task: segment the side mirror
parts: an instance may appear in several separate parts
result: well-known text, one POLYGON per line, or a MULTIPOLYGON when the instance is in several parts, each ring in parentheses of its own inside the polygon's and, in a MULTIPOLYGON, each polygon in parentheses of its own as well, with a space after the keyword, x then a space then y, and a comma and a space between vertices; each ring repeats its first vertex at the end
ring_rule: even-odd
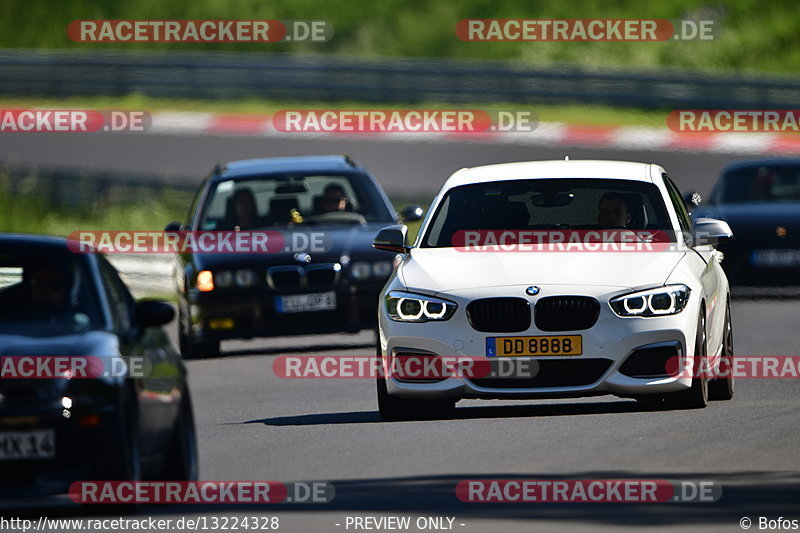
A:
POLYGON ((699 218, 694 222, 693 239, 693 246, 715 245, 729 240, 734 236, 727 222, 720 220, 708 218, 699 218))
POLYGON ((373 247, 377 249, 397 253, 406 253, 411 249, 406 244, 407 227, 404 225, 395 225, 381 229, 373 240, 373 247))
POLYGON ((186 228, 180 222, 176 222, 174 221, 169 223, 168 223, 165 228, 166 233, 167 232, 175 232, 182 231, 186 228))
POLYGON ((409 204, 402 208, 399 214, 399 218, 401 222, 413 222, 419 220, 423 217, 424 211, 422 207, 418 205, 414 204, 409 204))
POLYGON ((174 308, 169 304, 163 301, 157 300, 142 300, 135 303, 134 320, 137 325, 142 328, 153 327, 164 325, 172 321, 175 316, 174 308))

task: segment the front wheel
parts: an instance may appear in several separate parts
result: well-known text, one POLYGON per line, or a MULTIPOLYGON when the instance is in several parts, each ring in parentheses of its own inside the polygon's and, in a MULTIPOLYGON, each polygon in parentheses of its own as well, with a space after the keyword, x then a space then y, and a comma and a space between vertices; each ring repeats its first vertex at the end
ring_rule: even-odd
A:
POLYGON ((385 378, 378 377, 377 382, 377 393, 380 418, 385 421, 412 420, 419 420, 441 418, 446 418, 452 415, 455 408, 455 400, 435 400, 407 399, 389 395, 385 378))
POLYGON ((142 470, 140 449, 139 419, 135 391, 126 387, 121 393, 119 402, 111 428, 111 436, 112 442, 104 454, 99 457, 95 466, 97 479, 116 481, 138 481, 142 479, 142 470))
POLYGON ((733 355, 734 351, 733 346, 733 334, 730 309, 730 302, 726 307, 726 312, 723 343, 721 358, 719 365, 719 372, 725 376, 721 375, 709 383, 709 400, 731 400, 734 394, 733 355))
MULTIPOLYGON (((143 479, 140 443, 139 420, 139 413, 135 390, 126 387, 121 394, 120 402, 110 429, 111 433, 111 445, 97 456, 94 468, 94 475, 96 480, 137 482, 143 479)), ((133 502, 125 503, 115 503, 100 505, 102 513, 117 514, 126 514, 138 512, 141 504, 134 498, 133 502)), ((94 513, 98 511, 98 505, 89 503, 83 503, 88 512, 94 513)))
POLYGON ((687 390, 666 395, 665 401, 667 408, 682 409, 698 409, 707 407, 709 395, 709 386, 707 360, 706 316, 702 312, 698 322, 691 375, 692 379, 691 387, 687 390))
POLYGON ((216 357, 220 355, 220 341, 196 341, 189 332, 190 327, 187 321, 187 317, 181 311, 179 315, 178 330, 180 352, 184 359, 190 359, 206 357, 216 357))
POLYGON ((180 409, 175 422, 169 446, 165 458, 162 479, 174 481, 197 481, 198 475, 197 442, 191 397, 187 386, 184 386, 181 401, 180 409))

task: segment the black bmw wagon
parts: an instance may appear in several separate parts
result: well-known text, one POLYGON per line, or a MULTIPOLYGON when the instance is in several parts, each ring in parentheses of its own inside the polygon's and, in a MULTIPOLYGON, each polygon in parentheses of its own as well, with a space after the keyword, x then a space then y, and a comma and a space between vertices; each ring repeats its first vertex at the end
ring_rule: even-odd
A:
POLYGON ((392 256, 371 247, 378 229, 397 222, 417 220, 423 215, 420 206, 409 205, 397 214, 376 180, 365 168, 348 156, 305 156, 243 160, 216 167, 200 186, 186 222, 168 224, 167 231, 216 232, 260 232, 281 246, 263 253, 230 253, 226 250, 177 254, 174 274, 179 303, 179 337, 183 357, 219 355, 221 340, 321 333, 352 332, 375 328, 378 295, 395 266, 392 256))

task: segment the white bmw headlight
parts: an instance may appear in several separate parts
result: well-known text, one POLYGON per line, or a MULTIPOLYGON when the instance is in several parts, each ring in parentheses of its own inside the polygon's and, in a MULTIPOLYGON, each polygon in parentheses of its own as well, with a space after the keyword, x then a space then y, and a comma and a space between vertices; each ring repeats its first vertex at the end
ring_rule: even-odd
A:
POLYGON ((679 313, 683 310, 688 302, 691 291, 686 285, 671 285, 643 291, 639 291, 614 298, 609 302, 616 315, 623 317, 649 317, 671 315, 679 313))
POLYGON ((450 318, 457 308, 457 304, 448 300, 399 291, 392 291, 384 298, 387 312, 392 320, 407 322, 424 322, 434 320, 446 320, 450 318))

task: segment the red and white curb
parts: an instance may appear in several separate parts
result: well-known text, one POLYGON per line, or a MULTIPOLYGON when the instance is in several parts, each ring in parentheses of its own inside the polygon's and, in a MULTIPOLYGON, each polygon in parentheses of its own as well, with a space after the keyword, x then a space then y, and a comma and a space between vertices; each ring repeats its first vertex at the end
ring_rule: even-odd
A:
POLYGON ((542 121, 533 132, 491 132, 469 133, 413 132, 372 133, 310 132, 281 132, 273 127, 271 117, 266 115, 226 114, 183 112, 156 112, 152 115, 152 124, 148 133, 171 135, 202 135, 260 137, 290 139, 311 138, 349 139, 370 141, 443 142, 460 142, 464 141, 541 146, 572 146, 626 150, 681 151, 732 154, 800 154, 800 135, 767 133, 680 133, 667 129, 625 126, 585 126, 542 121))

